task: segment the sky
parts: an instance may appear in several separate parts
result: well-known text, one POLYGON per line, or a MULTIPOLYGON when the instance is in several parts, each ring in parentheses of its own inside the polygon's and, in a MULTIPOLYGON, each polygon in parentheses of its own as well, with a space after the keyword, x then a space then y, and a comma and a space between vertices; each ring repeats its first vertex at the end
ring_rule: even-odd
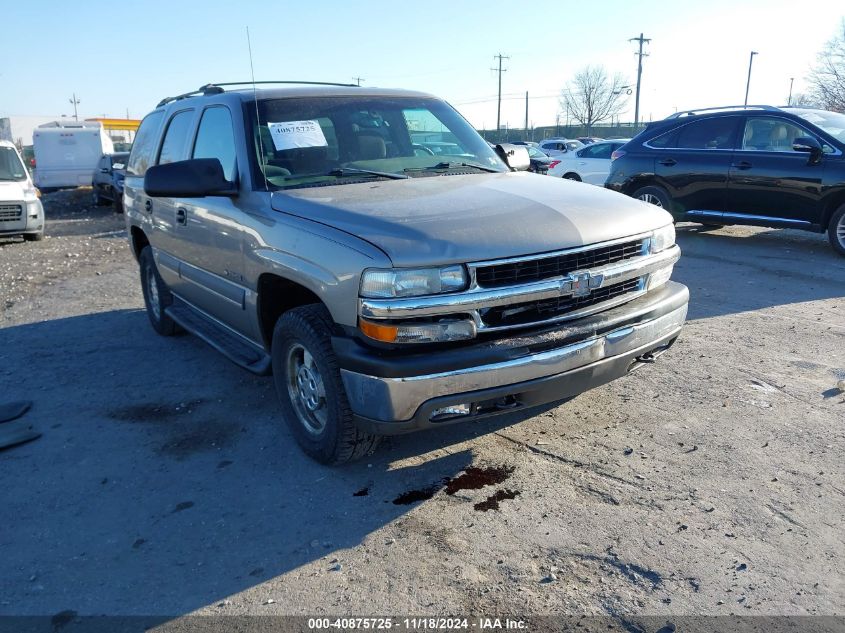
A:
MULTIPOLYGON (((73 116, 72 95, 76 93, 80 117, 104 116, 141 118, 163 97, 193 90, 208 82, 249 81, 250 67, 246 30, 249 26, 255 76, 259 80, 298 80, 351 82, 360 76, 362 85, 422 90, 446 99, 477 127, 495 128, 497 79, 495 54, 504 54, 502 125, 524 127, 526 90, 529 94, 529 126, 553 125, 560 111, 559 92, 585 65, 601 65, 635 84, 637 71, 636 43, 627 41, 641 33, 652 40, 645 48, 640 109, 642 120, 660 119, 677 110, 743 103, 750 51, 755 50, 748 103, 785 104, 793 77, 795 94, 807 90, 805 78, 825 42, 835 35, 845 17, 844 0, 696 0, 607 0, 603 2, 464 0, 408 2, 378 0, 299 2, 188 0, 120 2, 92 0, 71 5, 53 0, 3 3, 4 60, 0 64, 0 116, 73 116)), ((622 121, 633 120, 634 96, 630 96, 622 121)))

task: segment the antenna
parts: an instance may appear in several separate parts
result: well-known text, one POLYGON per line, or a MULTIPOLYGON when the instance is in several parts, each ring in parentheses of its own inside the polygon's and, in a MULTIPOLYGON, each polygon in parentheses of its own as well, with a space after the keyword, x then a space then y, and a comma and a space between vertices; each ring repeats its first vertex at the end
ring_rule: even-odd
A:
POLYGON ((260 126, 259 109, 258 105, 256 85, 255 81, 249 29, 247 25, 246 30, 247 37, 251 75, 255 108, 256 114, 256 130, 258 138, 259 152, 259 158, 265 183, 265 188, 269 191, 266 178, 266 166, 264 149, 260 126))

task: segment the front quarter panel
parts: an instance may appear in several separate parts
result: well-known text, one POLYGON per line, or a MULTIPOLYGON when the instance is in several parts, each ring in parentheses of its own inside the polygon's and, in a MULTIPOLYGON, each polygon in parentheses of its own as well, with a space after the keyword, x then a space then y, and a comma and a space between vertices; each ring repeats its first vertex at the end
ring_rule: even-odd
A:
POLYGON ((258 281, 261 275, 270 273, 294 282, 310 290, 325 304, 336 323, 356 328, 359 285, 362 271, 369 267, 390 268, 391 261, 384 253, 363 240, 327 226, 271 210, 262 203, 262 212, 246 215, 244 227, 244 273, 246 285, 255 293, 258 289, 258 281))

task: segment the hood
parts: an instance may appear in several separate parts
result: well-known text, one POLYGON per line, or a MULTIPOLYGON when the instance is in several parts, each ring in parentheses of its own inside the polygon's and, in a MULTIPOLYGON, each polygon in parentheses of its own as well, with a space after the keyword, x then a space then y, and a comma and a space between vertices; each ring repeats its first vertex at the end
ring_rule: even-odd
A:
POLYGON ((9 202, 20 202, 24 200, 24 191, 27 190, 31 191, 32 187, 27 180, 19 181, 8 181, 0 180, 0 203, 9 202))
POLYGON ((397 267, 460 263, 526 255, 587 245, 655 229, 672 222, 671 216, 662 209, 605 189, 577 182, 522 172, 427 177, 288 190, 272 193, 272 206, 275 210, 331 226, 361 238, 383 250, 397 267))

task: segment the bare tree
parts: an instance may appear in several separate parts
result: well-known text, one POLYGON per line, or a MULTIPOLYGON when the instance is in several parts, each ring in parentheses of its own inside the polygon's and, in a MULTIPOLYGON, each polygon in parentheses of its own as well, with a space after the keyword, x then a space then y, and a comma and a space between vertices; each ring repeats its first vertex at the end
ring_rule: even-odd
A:
POLYGON ((805 93, 797 93, 792 95, 790 105, 795 107, 820 108, 816 99, 813 95, 805 93))
POLYGON ((577 72, 574 77, 562 91, 560 105, 567 110, 574 119, 586 127, 589 135, 592 125, 608 119, 621 113, 625 106, 630 89, 622 75, 618 73, 611 78, 603 66, 586 66, 577 72))
POLYGON ((827 42, 819 56, 816 66, 811 71, 808 79, 812 89, 814 101, 822 108, 838 112, 845 112, 845 19, 843 19, 837 36, 827 42))

